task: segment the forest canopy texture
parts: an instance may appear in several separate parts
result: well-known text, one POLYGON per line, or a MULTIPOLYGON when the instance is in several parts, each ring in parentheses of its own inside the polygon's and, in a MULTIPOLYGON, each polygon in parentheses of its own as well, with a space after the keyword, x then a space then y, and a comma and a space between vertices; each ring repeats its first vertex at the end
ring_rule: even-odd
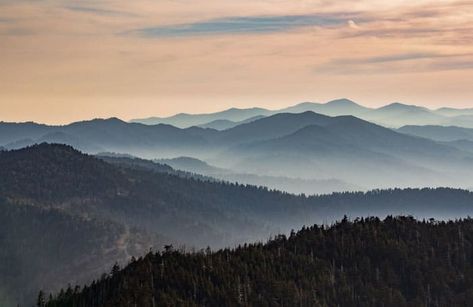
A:
MULTIPOLYGON (((133 256, 138 257, 146 254, 150 249, 159 250, 165 245, 194 247, 198 249, 210 246, 213 250, 254 242, 264 242, 272 235, 290 233, 291 229, 301 229, 304 225, 329 224, 345 215, 353 219, 357 217, 413 215, 418 219, 433 217, 440 220, 456 219, 473 215, 473 193, 466 190, 444 188, 428 189, 397 189, 309 196, 291 194, 255 186, 224 182, 202 176, 174 170, 168 166, 141 159, 122 157, 99 158, 84 154, 67 145, 41 144, 15 151, 0 151, 0 263, 0 306, 31 306, 39 290, 43 289, 47 293, 58 293, 62 286, 88 284, 112 267, 116 261, 123 267, 133 256)), ((277 265, 288 265, 280 258, 277 265)), ((197 304, 210 304, 201 301, 197 304)))
POLYGON ((39 298, 39 306, 56 307, 75 306, 79 307, 122 306, 343 306, 467 306, 473 299, 473 219, 446 222, 428 221, 417 221, 410 217, 387 217, 384 221, 377 218, 356 219, 353 223, 346 218, 330 227, 314 226, 291 233, 288 237, 281 235, 264 244, 260 243, 240 246, 234 249, 224 249, 214 252, 207 250, 195 253, 187 253, 175 250, 170 246, 163 252, 149 254, 132 262, 122 270, 115 266, 111 273, 83 288, 68 289, 47 300, 42 292, 39 298))

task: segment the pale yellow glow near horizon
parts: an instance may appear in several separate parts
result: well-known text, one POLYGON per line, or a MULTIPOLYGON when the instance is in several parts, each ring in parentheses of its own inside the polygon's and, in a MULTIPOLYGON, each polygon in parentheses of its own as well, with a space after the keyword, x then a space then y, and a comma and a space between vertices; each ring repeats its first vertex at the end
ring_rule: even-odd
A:
POLYGON ((445 106, 464 108, 473 106, 473 1, 376 1, 372 0, 350 1, 295 1, 291 0, 153 1, 149 0, 69 1, 55 0, 27 1, 0 0, 0 121, 35 121, 55 124, 90 118, 115 116, 125 119, 153 116, 166 116, 181 112, 198 113, 218 111, 231 107, 263 107, 275 109, 305 101, 323 102, 345 96, 365 106, 381 106, 395 101, 435 108, 445 106), (140 29, 158 28, 151 34, 140 29))

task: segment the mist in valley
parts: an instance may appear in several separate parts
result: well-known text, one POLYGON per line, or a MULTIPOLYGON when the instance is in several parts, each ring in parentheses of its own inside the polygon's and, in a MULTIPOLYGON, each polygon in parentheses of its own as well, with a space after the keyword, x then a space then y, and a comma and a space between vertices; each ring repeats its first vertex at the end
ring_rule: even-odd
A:
POLYGON ((395 129, 366 121, 351 114, 331 116, 306 111, 299 113, 268 113, 237 123, 219 122, 220 129, 196 127, 181 128, 161 123, 150 125, 126 122, 116 118, 85 121, 62 126, 50 126, 31 123, 0 123, 0 195, 2 228, 0 233, 16 234, 2 243, 0 286, 2 302, 30 302, 39 289, 57 293, 63 285, 88 283, 110 269, 115 262, 125 266, 132 256, 139 257, 151 249, 157 252, 170 245, 182 250, 195 251, 209 247, 215 250, 255 242, 265 242, 270 238, 313 224, 330 225, 346 216, 353 220, 361 217, 412 216, 418 219, 452 220, 473 216, 473 194, 467 190, 473 186, 473 152, 451 144, 469 140, 469 128, 454 129, 441 126, 412 126, 395 129), (66 249, 74 253, 51 257, 59 249, 66 249), (11 256, 22 252, 25 246, 31 247, 22 257, 11 256), (25 265, 34 254, 38 260, 25 265), (56 270, 44 273, 54 263, 56 270), (52 237, 45 245, 45 236, 52 237), (81 269, 81 274, 69 273, 81 269), (31 234, 45 234, 38 237, 31 234))

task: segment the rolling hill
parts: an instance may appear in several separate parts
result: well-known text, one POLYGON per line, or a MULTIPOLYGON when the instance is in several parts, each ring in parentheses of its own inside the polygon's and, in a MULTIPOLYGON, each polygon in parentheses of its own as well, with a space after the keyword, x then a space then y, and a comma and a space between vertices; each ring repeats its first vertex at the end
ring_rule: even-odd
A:
POLYGON ((62 210, 58 210, 41 206, 27 201, 1 199, 0 204, 0 286, 0 306, 10 307, 19 304, 23 306, 33 302, 39 288, 51 291, 56 291, 65 284, 73 284, 90 282, 94 276, 98 276, 108 269, 114 262, 125 263, 129 260, 130 255, 141 254, 147 251, 149 247, 159 243, 159 239, 154 240, 149 236, 128 228, 121 224, 103 219, 97 219, 71 214, 62 210))
POLYGON ((262 115, 258 116, 250 117, 250 118, 240 121, 233 121, 222 119, 215 120, 205 124, 199 125, 198 127, 204 128, 208 128, 218 130, 224 130, 232 128, 242 124, 250 123, 250 122, 266 117, 262 115))
POLYGON ((172 125, 183 128, 202 125, 206 127, 215 128, 219 130, 226 128, 230 128, 234 121, 241 121, 256 116, 268 116, 280 113, 301 113, 309 111, 330 116, 352 115, 391 128, 398 128, 405 125, 440 125, 447 126, 452 125, 473 128, 473 113, 471 109, 440 108, 436 110, 429 109, 422 107, 396 102, 377 108, 368 108, 348 99, 343 98, 330 101, 326 103, 305 102, 289 107, 276 110, 271 110, 260 108, 237 109, 233 108, 220 112, 205 114, 178 114, 174 116, 163 118, 136 119, 131 121, 151 125, 155 125, 160 123, 172 125))
POLYGON ((198 253, 186 253, 169 248, 162 253, 150 253, 144 257, 133 261, 121 271, 117 266, 102 280, 75 290, 70 288, 48 301, 44 301, 44 307, 75 306, 79 307, 164 306, 333 306, 467 306, 472 299, 473 281, 468 277, 473 270, 471 259, 473 255, 473 221, 469 219, 453 222, 417 221, 408 217, 389 217, 383 220, 377 218, 359 219, 352 222, 345 219, 329 227, 316 225, 291 233, 288 237, 280 235, 264 244, 260 243, 241 246, 234 249, 224 249, 213 252, 209 250, 198 253))
POLYGON ((468 140, 473 141, 473 129, 466 128, 453 126, 438 126, 427 125, 423 126, 403 126, 397 130, 403 133, 444 142, 464 140, 468 140))
POLYGON ((163 118, 155 117, 143 119, 135 119, 130 121, 149 125, 164 124, 169 124, 177 127, 184 128, 194 126, 198 126, 220 130, 228 129, 237 122, 241 124, 247 122, 252 121, 256 118, 260 118, 281 113, 301 113, 309 111, 331 116, 348 115, 352 115, 357 116, 366 113, 371 110, 347 99, 338 99, 324 103, 305 102, 289 107, 276 110, 271 110, 260 108, 255 108, 241 109, 233 108, 220 112, 205 114, 186 114, 182 113, 169 117, 163 118))
MULTIPOLYGON (((39 132, 24 132, 24 124, 18 124, 19 132, 13 133, 30 140, 6 144, 6 148, 18 148, 31 144, 45 142, 69 144, 89 153, 114 152, 152 159, 172 158, 186 156, 202 160, 221 169, 226 169, 235 174, 253 175, 244 177, 244 183, 261 184, 271 187, 282 188, 287 191, 313 193, 337 191, 345 186, 336 184, 333 189, 325 188, 321 190, 310 187, 298 190, 285 188, 295 186, 294 180, 312 180, 314 184, 333 181, 341 182, 367 190, 372 188, 436 186, 469 187, 473 185, 471 173, 472 154, 464 144, 437 142, 420 137, 397 132, 352 116, 340 116, 332 117, 308 111, 301 113, 280 113, 251 121, 222 131, 207 128, 193 127, 183 129, 161 124, 153 126, 134 123, 127 123, 117 119, 97 120, 79 122, 64 126, 39 126, 40 132, 46 129, 46 134, 35 139, 39 132)), ((5 129, 11 132, 14 126, 7 124, 5 129)), ((237 178, 217 176, 232 181, 237 178)), ((10 135, 3 132, 0 124, 0 135, 10 135)), ((343 101, 332 104, 347 104, 343 101)))
POLYGON ((473 115, 473 108, 469 108, 461 109, 450 108, 444 107, 445 108, 440 108, 434 111, 438 114, 444 115, 447 116, 456 116, 469 115, 473 115))
POLYGON ((177 157, 179 158, 155 160, 156 162, 166 164, 171 166, 175 169, 200 174, 223 181, 248 184, 259 186, 265 186, 271 189, 286 191, 290 193, 299 194, 303 193, 308 195, 315 194, 326 194, 334 192, 359 191, 361 187, 340 180, 334 179, 316 180, 318 179, 305 179, 290 177, 283 177, 263 175, 258 175, 250 173, 240 173, 228 169, 218 168, 198 159, 187 157, 177 157))
POLYGON ((325 115, 332 116, 351 115, 356 116, 360 116, 370 111, 371 109, 360 105, 351 100, 343 98, 344 99, 339 99, 330 101, 326 103, 319 103, 307 102, 298 104, 294 106, 278 110, 274 113, 301 113, 309 111, 325 115))
POLYGON ((380 124, 390 127, 397 127, 410 124, 415 124, 422 125, 440 123, 444 122, 447 120, 444 116, 436 114, 435 112, 426 108, 412 105, 408 105, 400 103, 393 103, 363 114, 362 118, 380 124))
POLYGON ((153 117, 142 119, 135 119, 130 122, 140 123, 149 125, 166 124, 181 128, 187 128, 193 126, 205 125, 216 120, 222 120, 236 122, 247 120, 256 116, 263 116, 271 114, 271 111, 261 108, 252 108, 244 109, 232 108, 220 112, 205 114, 190 114, 182 113, 169 117, 163 118, 157 117, 153 117))
POLYGON ((222 142, 230 143, 227 150, 220 154, 213 162, 218 165, 244 172, 263 173, 267 175, 322 179, 335 178, 367 187, 382 187, 404 185, 422 186, 427 185, 457 185, 468 179, 472 158, 470 153, 426 139, 407 135, 373 124, 351 116, 330 117, 310 112, 296 114, 279 114, 221 132, 222 142))
POLYGON ((473 215, 473 194, 467 191, 448 189, 418 189, 375 191, 364 193, 343 193, 319 196, 297 196, 259 187, 208 180, 204 177, 183 176, 167 166, 143 160, 134 161, 126 157, 109 158, 108 162, 79 152, 67 145, 41 144, 18 150, 0 152, 0 238, 2 245, 0 256, 0 291, 2 302, 23 301, 30 303, 28 295, 40 288, 50 291, 56 291, 59 283, 84 283, 117 261, 121 263, 133 255, 141 255, 152 246, 159 249, 164 243, 194 247, 222 247, 266 239, 272 234, 288 232, 292 229, 315 223, 326 223, 340 218, 345 214, 352 216, 411 214, 418 217, 453 218, 473 215), (80 273, 74 272, 80 267, 80 273))
POLYGON ((195 151, 204 150, 207 144, 205 139, 193 132, 198 129, 181 129, 168 125, 161 124, 154 126, 125 122, 115 118, 108 119, 97 119, 72 123, 64 126, 51 126, 28 124, 0 123, 0 142, 6 149, 16 149, 44 142, 68 144, 84 151, 92 153, 107 152, 119 152, 146 155, 152 155, 158 153, 162 155, 173 155, 177 153, 185 153, 187 148, 195 151))

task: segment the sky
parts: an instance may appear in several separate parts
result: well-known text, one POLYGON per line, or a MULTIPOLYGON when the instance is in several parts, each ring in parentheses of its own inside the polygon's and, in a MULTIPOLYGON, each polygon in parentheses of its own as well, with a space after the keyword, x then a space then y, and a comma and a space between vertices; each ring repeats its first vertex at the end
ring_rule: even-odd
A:
POLYGON ((200 113, 217 111, 232 107, 250 107, 257 106, 275 109, 305 101, 323 102, 333 99, 346 97, 366 106, 374 107, 396 102, 426 106, 432 108, 447 106, 462 108, 473 107, 473 1, 391 0, 200 0, 85 0, 75 1, 53 0, 0 0, 0 121, 33 121, 58 124, 84 119, 115 116, 126 119, 154 116, 166 116, 181 112, 200 113))

